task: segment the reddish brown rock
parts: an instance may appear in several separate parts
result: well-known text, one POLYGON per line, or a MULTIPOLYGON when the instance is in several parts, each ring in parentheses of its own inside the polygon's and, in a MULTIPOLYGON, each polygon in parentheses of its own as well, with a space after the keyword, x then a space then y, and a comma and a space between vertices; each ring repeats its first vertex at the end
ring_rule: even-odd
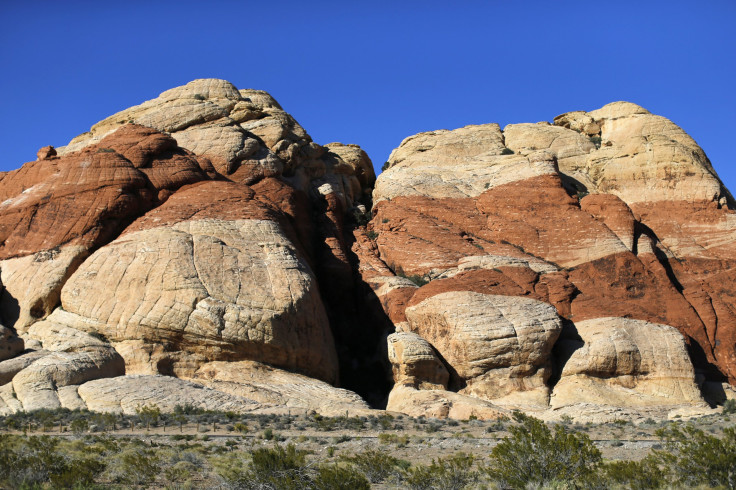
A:
POLYGON ((183 150, 177 148, 173 139, 150 129, 129 125, 84 150, 54 159, 27 163, 22 168, 8 173, 0 183, 0 259, 23 256, 65 245, 81 245, 89 249, 105 243, 118 234, 124 226, 159 202, 159 194, 208 177, 195 157, 183 150))
POLYGON ((40 149, 37 153, 37 160, 46 160, 51 158, 57 155, 57 153, 54 147, 52 146, 45 146, 40 149))

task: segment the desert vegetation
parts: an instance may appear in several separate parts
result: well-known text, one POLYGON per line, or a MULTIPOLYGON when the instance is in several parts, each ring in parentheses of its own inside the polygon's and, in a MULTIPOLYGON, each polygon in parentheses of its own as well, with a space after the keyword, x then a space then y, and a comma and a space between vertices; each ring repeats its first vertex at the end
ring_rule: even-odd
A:
POLYGON ((570 418, 550 424, 516 411, 512 418, 489 421, 416 418, 389 415, 325 417, 317 414, 242 414, 196 410, 183 405, 171 414, 163 414, 154 406, 140 407, 135 415, 118 415, 62 410, 20 413, 0 418, 0 488, 214 488, 237 489, 322 489, 405 488, 413 489, 518 488, 736 488, 736 431, 727 412, 700 418, 695 423, 646 419, 642 421, 617 420, 606 424, 575 424, 570 418))

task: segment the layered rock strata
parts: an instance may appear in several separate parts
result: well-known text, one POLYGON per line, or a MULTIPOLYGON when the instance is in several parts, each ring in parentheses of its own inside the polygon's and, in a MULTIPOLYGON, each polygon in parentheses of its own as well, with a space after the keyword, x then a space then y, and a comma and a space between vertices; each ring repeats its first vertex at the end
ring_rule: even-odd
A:
POLYGON ((649 415, 706 410, 701 392, 713 403, 727 399, 736 380, 736 264, 734 203, 701 149, 680 127, 633 104, 618 101, 595 111, 562 114, 551 123, 471 126, 411 135, 395 149, 377 181, 369 157, 357 145, 319 144, 265 91, 239 90, 224 80, 197 80, 103 120, 62 148, 43 147, 36 160, 0 177, 0 414, 43 408, 76 408, 131 413, 144 404, 171 411, 178 404, 237 411, 319 411, 327 415, 368 415, 371 405, 415 416, 495 418, 519 407, 551 419, 566 414, 616 418, 636 412, 649 415))
POLYGON ((223 80, 198 80, 102 121, 63 148, 44 147, 35 161, 3 176, 0 182, 0 273, 3 282, 1 348, 2 412, 60 407, 131 412, 139 402, 173 409, 175 399, 208 408, 227 406, 239 410, 271 410, 292 396, 304 399, 294 407, 316 409, 320 400, 334 399, 334 411, 369 409, 361 397, 339 389, 340 366, 328 312, 316 275, 328 265, 343 274, 345 291, 353 285, 344 231, 346 217, 365 210, 375 177, 369 157, 356 145, 317 145, 267 92, 237 89, 223 80), (236 389, 231 375, 236 368, 244 381, 253 373, 272 373, 259 383, 245 382, 236 389), (289 393, 289 387, 309 380, 313 388, 289 393), (205 383, 228 389, 199 389, 205 383), (281 379, 281 391, 267 386, 281 379))
MULTIPOLYGON (((359 243, 354 248, 362 261, 361 273, 391 321, 419 335, 435 349, 451 376, 449 390, 509 406, 528 407, 547 405, 545 398, 523 399, 524 393, 547 391, 556 410, 572 402, 598 407, 705 406, 698 387, 703 381, 736 380, 736 328, 730 308, 733 228, 732 200, 699 146, 676 125, 635 105, 621 101, 592 112, 567 113, 553 123, 469 126, 451 131, 431 131, 406 138, 392 154, 374 189, 373 245, 359 243), (557 326, 549 331, 544 320, 525 314, 530 325, 520 329, 512 317, 534 301, 551 307, 547 315, 557 326), (497 309, 488 298, 507 298, 512 315, 497 309), (540 373, 527 379, 517 373, 540 373), (499 347, 504 341, 518 350, 499 347)), ((411 404, 416 392, 391 393, 392 405, 411 404)), ((404 375, 394 366, 397 390, 404 375)))

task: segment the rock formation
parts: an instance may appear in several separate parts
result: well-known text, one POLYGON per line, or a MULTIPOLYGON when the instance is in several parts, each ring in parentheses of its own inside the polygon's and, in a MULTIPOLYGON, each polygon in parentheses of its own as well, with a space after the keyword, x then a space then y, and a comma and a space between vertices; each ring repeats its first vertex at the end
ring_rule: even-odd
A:
POLYGON ((671 410, 707 410, 702 393, 713 403, 727 398, 736 379, 736 218, 733 199, 696 143, 676 125, 633 104, 618 101, 595 111, 562 114, 551 123, 470 126, 409 136, 395 149, 377 181, 369 157, 357 145, 319 144, 265 91, 239 90, 224 80, 197 80, 103 120, 62 148, 43 147, 37 159, 0 178, 0 413, 58 407, 133 413, 139 406, 156 405, 166 412, 181 404, 238 411, 318 411, 327 415, 366 414, 376 407, 417 416, 494 418, 520 407, 550 419, 565 414, 612 417, 635 412, 664 415, 671 410))
MULTIPOLYGON (((365 265, 360 270, 393 324, 406 325, 433 346, 451 374, 450 390, 502 405, 529 409, 548 403, 543 397, 523 398, 550 389, 552 409, 585 402, 588 412, 605 407, 704 406, 698 385, 736 379, 736 327, 730 307, 733 283, 733 201, 699 146, 676 125, 635 105, 619 102, 589 113, 579 111, 558 116, 553 124, 482 125, 423 133, 405 139, 392 154, 374 189, 374 218, 369 227, 375 243, 353 247, 365 265), (555 307, 543 317, 523 314, 521 330, 515 316, 535 302, 555 307), (514 307, 499 311, 490 298, 504 298, 514 307)), ((391 405, 402 406, 421 391, 420 386, 413 391, 392 392, 391 405)), ((402 375, 394 369, 397 391, 402 375)))

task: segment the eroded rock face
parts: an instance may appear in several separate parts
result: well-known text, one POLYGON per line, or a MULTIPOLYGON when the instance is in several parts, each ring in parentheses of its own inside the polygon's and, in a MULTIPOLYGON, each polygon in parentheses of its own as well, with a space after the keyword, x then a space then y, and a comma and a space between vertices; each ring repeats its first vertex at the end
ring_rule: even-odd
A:
POLYGON ((75 317, 72 321, 77 328, 90 328, 113 342, 141 341, 145 344, 167 346, 163 352, 151 355, 148 368, 138 371, 139 358, 128 362, 128 373, 145 372, 191 376, 197 365, 207 361, 253 359, 302 372, 330 382, 337 382, 335 349, 315 278, 306 261, 289 239, 289 231, 276 221, 264 218, 276 216, 274 212, 254 199, 252 191, 235 184, 212 181, 178 192, 165 204, 132 225, 119 239, 100 249, 82 264, 63 289, 61 300, 64 310, 75 317), (202 202, 202 196, 220 196, 215 202, 202 202), (107 291, 99 296, 95 291, 107 291))
POLYGON ((76 389, 79 396, 90 410, 100 412, 135 414, 140 407, 149 406, 158 407, 161 411, 170 413, 184 402, 198 409, 231 411, 239 413, 248 412, 258 408, 258 404, 251 400, 217 391, 198 384, 168 376, 152 375, 126 375, 112 378, 98 379, 84 383, 76 389))
MULTIPOLYGON (((42 406, 80 408, 92 405, 76 391, 79 385, 96 378, 136 374, 193 377, 203 365, 218 365, 226 374, 228 362, 251 361, 253 372, 281 367, 336 384, 340 376, 331 326, 313 268, 328 263, 342 275, 335 289, 349 292, 353 285, 343 220, 356 209, 364 213, 375 177, 370 160, 358 146, 334 143, 324 147, 312 142, 308 134, 268 93, 255 90, 240 90, 223 80, 198 80, 102 121, 64 147, 40 149, 37 160, 3 176, 0 188, 0 273, 4 286, 0 300, 3 321, 22 335, 29 353, 2 363, 0 376, 14 388, 3 391, 3 411, 42 406), (68 345, 41 334, 53 325, 68 345)), ((10 358, 23 349, 23 341, 9 331, 2 345, 10 358)), ((341 403, 366 408, 359 396, 346 393, 341 403)), ((267 393, 266 386, 249 387, 250 392, 267 393)))
MULTIPOLYGON (((496 401, 506 388, 479 386, 467 366, 481 366, 495 351, 476 336, 460 342, 456 329, 474 331, 470 326, 491 323, 475 320, 489 310, 468 300, 468 295, 499 296, 551 304, 561 325, 601 323, 601 336, 627 336, 630 350, 652 352, 645 338, 633 337, 620 326, 629 321, 664 329, 659 350, 683 362, 670 364, 659 358, 646 362, 663 367, 637 374, 610 373, 599 380, 590 374, 580 375, 592 383, 589 403, 627 406, 627 396, 603 396, 601 386, 628 386, 632 407, 673 402, 676 397, 695 407, 702 403, 692 373, 681 370, 695 363, 695 372, 715 382, 726 377, 734 381, 736 318, 728 305, 733 302, 733 212, 728 209, 732 200, 699 147, 677 125, 630 103, 615 103, 590 113, 579 111, 558 116, 554 123, 514 124, 502 128, 492 124, 423 133, 405 139, 389 158, 388 169, 378 177, 373 196, 375 207, 370 229, 376 236, 370 245, 357 241, 354 251, 361 259, 361 275, 394 325, 407 324, 438 352, 452 374, 450 389, 496 401), (416 316, 417 309, 433 303, 432 314, 416 316), (627 317, 614 327, 601 319, 627 317), (443 303, 444 295, 461 295, 443 303), (452 379, 468 380, 464 387, 452 379)), ((589 340, 568 360, 562 347, 550 352, 552 341, 536 353, 558 371, 556 377, 540 376, 535 386, 545 390, 563 371, 558 401, 573 383, 567 374, 576 365, 601 356, 615 356, 618 344, 589 340)), ((508 369, 521 369, 525 361, 514 358, 508 369)), ((523 393, 526 387, 518 385, 507 392, 523 393)), ((406 376, 394 369, 395 383, 406 376)))
POLYGON ((226 393, 257 401, 263 409, 287 410, 292 413, 316 411, 327 416, 343 416, 347 413, 351 416, 368 415, 371 409, 366 402, 353 392, 338 388, 313 378, 275 368, 266 364, 252 361, 226 362, 218 361, 202 365, 190 380, 226 393))
POLYGON ((357 145, 319 144, 267 93, 212 79, 195 81, 105 119, 63 148, 42 147, 36 160, 0 179, 0 319, 7 328, 0 326, 0 412, 59 407, 131 412, 151 403, 166 411, 183 402, 208 409, 257 410, 317 410, 327 414, 366 414, 369 406, 355 393, 334 386, 340 383, 371 397, 371 403, 413 415, 495 418, 510 408, 531 409, 547 418, 581 409, 598 417, 616 417, 623 410, 703 410, 695 379, 719 393, 725 380, 736 381, 736 222, 731 194, 722 186, 701 148, 675 124, 636 105, 618 102, 593 112, 576 111, 556 117, 553 124, 481 125, 423 133, 405 139, 389 158, 388 169, 376 180, 370 158, 357 145))
POLYGON ((576 332, 582 340, 566 339, 560 341, 559 348, 570 356, 562 370, 560 381, 555 386, 551 405, 557 407, 581 403, 606 404, 624 406, 678 405, 704 403, 695 381, 695 374, 682 336, 674 327, 625 318, 611 317, 579 322, 575 324, 576 332))
POLYGON ((483 294, 466 291, 455 291, 435 295, 405 310, 409 328, 430 342, 457 374, 452 383, 463 393, 499 403, 517 403, 520 398, 531 404, 546 404, 548 393, 545 383, 551 374, 551 350, 562 328, 554 307, 548 304, 525 298, 483 294))
POLYGON ((396 385, 406 385, 421 389, 446 389, 449 381, 449 372, 432 347, 425 339, 412 332, 398 332, 388 336, 388 356, 393 368, 393 374, 396 385))

